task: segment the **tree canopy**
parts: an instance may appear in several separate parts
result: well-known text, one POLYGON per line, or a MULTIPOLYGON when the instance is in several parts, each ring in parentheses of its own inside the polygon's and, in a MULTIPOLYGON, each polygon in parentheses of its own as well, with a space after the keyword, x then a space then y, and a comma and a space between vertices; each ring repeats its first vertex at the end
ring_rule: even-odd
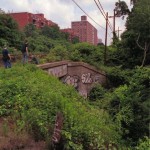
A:
POLYGON ((0 16, 0 46, 8 45, 13 47, 14 46, 18 47, 19 44, 21 40, 22 35, 20 31, 18 29, 18 25, 15 20, 11 18, 8 14, 5 14, 5 13, 1 11, 0 16))
POLYGON ((134 6, 131 12, 128 17, 126 24, 126 30, 122 35, 122 39, 120 47, 120 51, 122 54, 122 59, 125 58, 124 61, 124 62, 126 66, 130 66, 141 65, 141 66, 148 65, 150 61, 150 10, 149 5, 150 7, 150 1, 148 0, 138 0, 136 4, 134 6))

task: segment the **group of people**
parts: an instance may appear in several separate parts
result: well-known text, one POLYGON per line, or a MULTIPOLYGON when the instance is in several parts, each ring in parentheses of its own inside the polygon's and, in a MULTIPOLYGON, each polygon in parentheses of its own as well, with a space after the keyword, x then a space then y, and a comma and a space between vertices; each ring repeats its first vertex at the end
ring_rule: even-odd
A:
MULTIPOLYGON (((2 60, 5 68, 11 68, 12 67, 11 62, 11 56, 7 48, 7 46, 4 46, 4 49, 2 51, 2 60)), ((24 64, 28 62, 28 58, 29 54, 28 49, 28 43, 26 39, 22 46, 21 50, 22 54, 22 63, 24 64)), ((37 59, 33 56, 32 57, 32 62, 33 60, 35 64, 39 64, 38 63, 37 59)))

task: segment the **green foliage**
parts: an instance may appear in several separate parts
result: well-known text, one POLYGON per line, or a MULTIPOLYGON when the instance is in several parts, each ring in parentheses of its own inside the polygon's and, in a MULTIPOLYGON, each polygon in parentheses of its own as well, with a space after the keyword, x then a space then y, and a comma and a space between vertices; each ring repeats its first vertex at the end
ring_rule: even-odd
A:
POLYGON ((107 66, 115 67, 118 66, 122 66, 123 64, 122 59, 120 57, 120 51, 117 50, 117 46, 121 43, 120 42, 115 40, 112 46, 111 44, 108 48, 107 62, 107 66))
POLYGON ((119 2, 116 2, 115 6, 116 4, 115 12, 116 10, 116 16, 120 16, 119 17, 124 15, 128 15, 130 11, 129 10, 127 5, 125 1, 121 1, 119 0, 119 2))
POLYGON ((0 16, 0 35, 1 33, 0 38, 0 47, 3 47, 5 44, 11 46, 18 47, 20 43, 20 41, 22 37, 22 36, 21 32, 19 32, 17 23, 10 17, 10 15, 3 13, 1 13, 0 16))
POLYGON ((94 101, 100 99, 102 99, 103 98, 105 93, 106 93, 106 89, 104 89, 101 85, 97 85, 93 87, 89 94, 89 100, 94 101))
POLYGON ((62 39, 68 40, 69 42, 69 33, 65 32, 61 32, 60 34, 61 34, 62 39))
POLYGON ((116 127, 111 120, 108 114, 89 106, 87 102, 81 97, 80 97, 72 87, 64 85, 55 78, 48 75, 39 69, 32 65, 27 65, 25 66, 19 65, 9 69, 0 69, 0 116, 11 116, 16 124, 18 132, 22 130, 26 130, 32 134, 35 138, 35 140, 39 140, 49 138, 52 136, 54 126, 55 116, 58 111, 62 112, 64 116, 64 122, 62 135, 64 140, 64 144, 67 149, 88 149, 89 146, 92 149, 99 149, 104 146, 104 141, 120 144, 120 140, 119 135, 116 131, 116 127))
MULTIPOLYGON (((149 120, 150 122, 149 114, 149 110, 150 104, 149 106, 150 96, 149 92, 150 90, 150 69, 145 67, 144 68, 138 67, 136 69, 128 70, 123 70, 119 68, 104 68, 107 72, 107 74, 109 82, 109 87, 110 89, 106 91, 104 88, 105 92, 101 95, 103 91, 103 89, 96 89, 92 94, 91 100, 96 100, 90 104, 93 106, 95 106, 95 108, 103 109, 109 113, 114 121, 118 128, 118 132, 122 134, 122 139, 124 140, 124 144, 128 147, 132 147, 131 150, 134 146, 134 149, 138 143, 139 139, 143 139, 144 137, 149 135, 149 120)), ((147 146, 146 143, 148 143, 143 141, 143 145, 147 146)))
POLYGON ((45 59, 46 62, 58 61, 63 60, 68 60, 69 58, 69 53, 66 48, 67 47, 65 47, 61 45, 58 45, 56 46, 52 49, 51 50, 48 54, 45 59))
POLYGON ((29 37, 28 39, 29 47, 29 51, 32 52, 41 52, 45 53, 50 51, 50 48, 51 50, 54 46, 54 41, 50 39, 47 38, 47 37, 40 35, 39 36, 32 38, 34 37, 29 37))
POLYGON ((9 46, 10 47, 14 47, 20 50, 21 48, 22 43, 25 38, 28 39, 29 43, 29 52, 49 52, 50 50, 51 49, 55 47, 55 45, 60 45, 60 44, 69 48, 69 45, 67 41, 68 39, 68 34, 64 33, 61 33, 58 27, 56 26, 48 27, 46 26, 41 29, 37 29, 34 25, 35 24, 29 24, 24 28, 23 32, 19 31, 17 23, 8 15, 4 13, 1 13, 0 16, 0 31, 1 35, 0 42, 0 47, 2 47, 5 45, 9 46))
POLYGON ((86 62, 90 64, 96 65, 97 63, 97 65, 102 63, 103 53, 101 47, 99 47, 86 43, 76 43, 78 44, 74 44, 72 48, 72 54, 70 58, 71 60, 78 61, 82 61, 86 62))
POLYGON ((73 37, 72 42, 74 44, 81 42, 79 41, 79 37, 73 37))
POLYGON ((126 84, 122 85, 117 88, 112 92, 105 94, 105 96, 103 99, 105 102, 102 107, 106 109, 114 119, 116 122, 122 133, 122 137, 124 138, 127 143, 135 146, 136 145, 139 138, 143 138, 144 136, 148 136, 149 128, 148 126, 149 122, 149 103, 150 97, 149 93, 150 89, 150 77, 149 79, 150 73, 150 69, 148 68, 137 68, 131 72, 126 78, 126 84))
POLYGON ((150 150, 150 139, 148 137, 144 137, 144 139, 140 139, 139 142, 138 147, 137 145, 136 150, 150 150))
POLYGON ((56 39, 54 40, 59 39, 63 37, 66 38, 63 33, 62 35, 59 29, 59 27, 55 26, 50 26, 52 27, 46 26, 44 26, 41 30, 42 35, 46 36, 52 39, 56 39))
POLYGON ((114 67, 107 67, 103 68, 106 72, 107 73, 108 85, 107 84, 108 88, 113 88, 117 87, 121 85, 128 84, 129 82, 129 76, 133 74, 132 70, 125 70, 121 69, 121 66, 118 66, 114 67))
POLYGON ((148 65, 150 61, 150 45, 149 47, 150 35, 149 25, 150 19, 150 7, 149 9, 150 1, 148 0, 138 0, 136 4, 134 6, 127 20, 126 26, 127 30, 122 34, 122 40, 120 44, 118 46, 118 52, 120 55, 120 60, 122 60, 122 65, 125 67, 132 68, 136 66, 137 65, 141 65, 144 57, 144 50, 141 48, 147 48, 146 56, 146 60, 144 61, 144 65, 148 65), (140 45, 141 47, 138 46, 140 45))
POLYGON ((27 38, 28 37, 37 37, 39 35, 39 31, 38 30, 35 26, 34 24, 29 24, 24 27, 24 32, 27 38))
MULTIPOLYGON (((55 78, 47 75, 32 65, 20 66, 19 65, 7 70, 0 69, 0 117, 11 117, 15 123, 17 127, 16 129, 18 133, 26 129, 37 141, 40 140, 50 138, 53 131, 56 113, 60 110, 63 114, 65 119, 62 133, 63 139, 63 143, 66 149, 80 150, 85 149, 105 149, 105 143, 115 143, 123 149, 125 147, 129 147, 141 150, 147 150, 149 141, 148 136, 149 129, 148 125, 149 121, 150 81, 150 68, 146 67, 141 68, 136 66, 142 63, 144 51, 137 44, 137 40, 139 36, 138 42, 143 48, 145 43, 149 46, 150 37, 149 28, 150 8, 149 10, 150 0, 138 0, 128 18, 126 25, 127 29, 122 35, 122 41, 116 41, 113 45, 108 47, 107 67, 102 67, 104 46, 94 46, 87 43, 79 43, 78 38, 73 39, 72 44, 68 42, 69 38, 69 35, 65 33, 61 33, 57 26, 49 27, 46 26, 41 29, 36 29, 34 25, 32 24, 27 25, 22 34, 18 29, 16 22, 8 15, 3 12, 0 12, 0 31, 1 35, 0 40, 0 47, 7 44, 11 53, 12 51, 13 54, 14 48, 21 48, 22 39, 27 38, 29 43, 29 52, 33 53, 42 52, 48 55, 41 61, 46 62, 65 60, 82 61, 93 65, 106 71, 108 80, 107 89, 104 88, 99 85, 93 88, 89 96, 90 104, 78 95, 72 87, 63 85, 55 78), (132 70, 126 69, 124 68, 132 68, 132 70)), ((124 2, 120 1, 119 7, 121 8, 121 15, 125 15, 127 12, 127 8, 124 2)), ((145 65, 149 65, 150 59, 150 52, 148 47, 146 55, 145 65)))

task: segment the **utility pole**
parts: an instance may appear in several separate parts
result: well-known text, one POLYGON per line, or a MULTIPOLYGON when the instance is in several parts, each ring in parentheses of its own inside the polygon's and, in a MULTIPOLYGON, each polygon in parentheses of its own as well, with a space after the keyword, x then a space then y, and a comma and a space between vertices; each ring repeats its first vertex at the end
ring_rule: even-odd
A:
POLYGON ((113 22, 113 42, 115 39, 115 9, 114 9, 113 22))
POLYGON ((115 12, 116 10, 114 8, 113 12, 114 10, 114 15, 112 16, 108 16, 109 18, 113 18, 113 42, 115 39, 115 33, 116 35, 115 31, 116 33, 115 28, 116 16, 115 12))
POLYGON ((108 11, 106 14, 106 26, 105 39, 105 44, 104 57, 104 64, 106 64, 107 58, 107 40, 108 26, 108 11))

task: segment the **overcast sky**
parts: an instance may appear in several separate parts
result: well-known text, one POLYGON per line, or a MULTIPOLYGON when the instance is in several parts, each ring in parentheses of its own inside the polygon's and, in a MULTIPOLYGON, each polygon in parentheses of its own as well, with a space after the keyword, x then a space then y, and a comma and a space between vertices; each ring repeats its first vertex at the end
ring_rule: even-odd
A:
MULTIPOLYGON (((46 19, 51 20, 59 25, 60 29, 65 28, 71 27, 71 21, 80 21, 81 16, 86 14, 71 0, 0 0, 0 8, 6 12, 23 12, 38 13, 42 13, 44 14, 46 19)), ((106 28, 105 27, 105 20, 95 3, 94 0, 75 0, 80 7, 93 19, 92 21, 89 17, 88 20, 98 31, 98 38, 101 38, 104 43, 105 40, 105 31, 102 27, 106 28), (99 25, 95 24, 98 23, 99 25)), ((113 15, 113 10, 115 6, 115 2, 119 1, 117 0, 100 0, 101 3, 106 13, 107 11, 110 17, 111 16, 113 15)), ((121 18, 116 18, 116 29, 119 27, 122 33, 125 29, 124 25, 126 21, 121 19, 121 18)), ((109 29, 108 40, 108 44, 111 42, 112 34, 110 30, 109 29)), ((130 0, 124 0, 128 5, 130 8, 130 0)), ((111 25, 113 25, 113 19, 110 18, 111 25)))

